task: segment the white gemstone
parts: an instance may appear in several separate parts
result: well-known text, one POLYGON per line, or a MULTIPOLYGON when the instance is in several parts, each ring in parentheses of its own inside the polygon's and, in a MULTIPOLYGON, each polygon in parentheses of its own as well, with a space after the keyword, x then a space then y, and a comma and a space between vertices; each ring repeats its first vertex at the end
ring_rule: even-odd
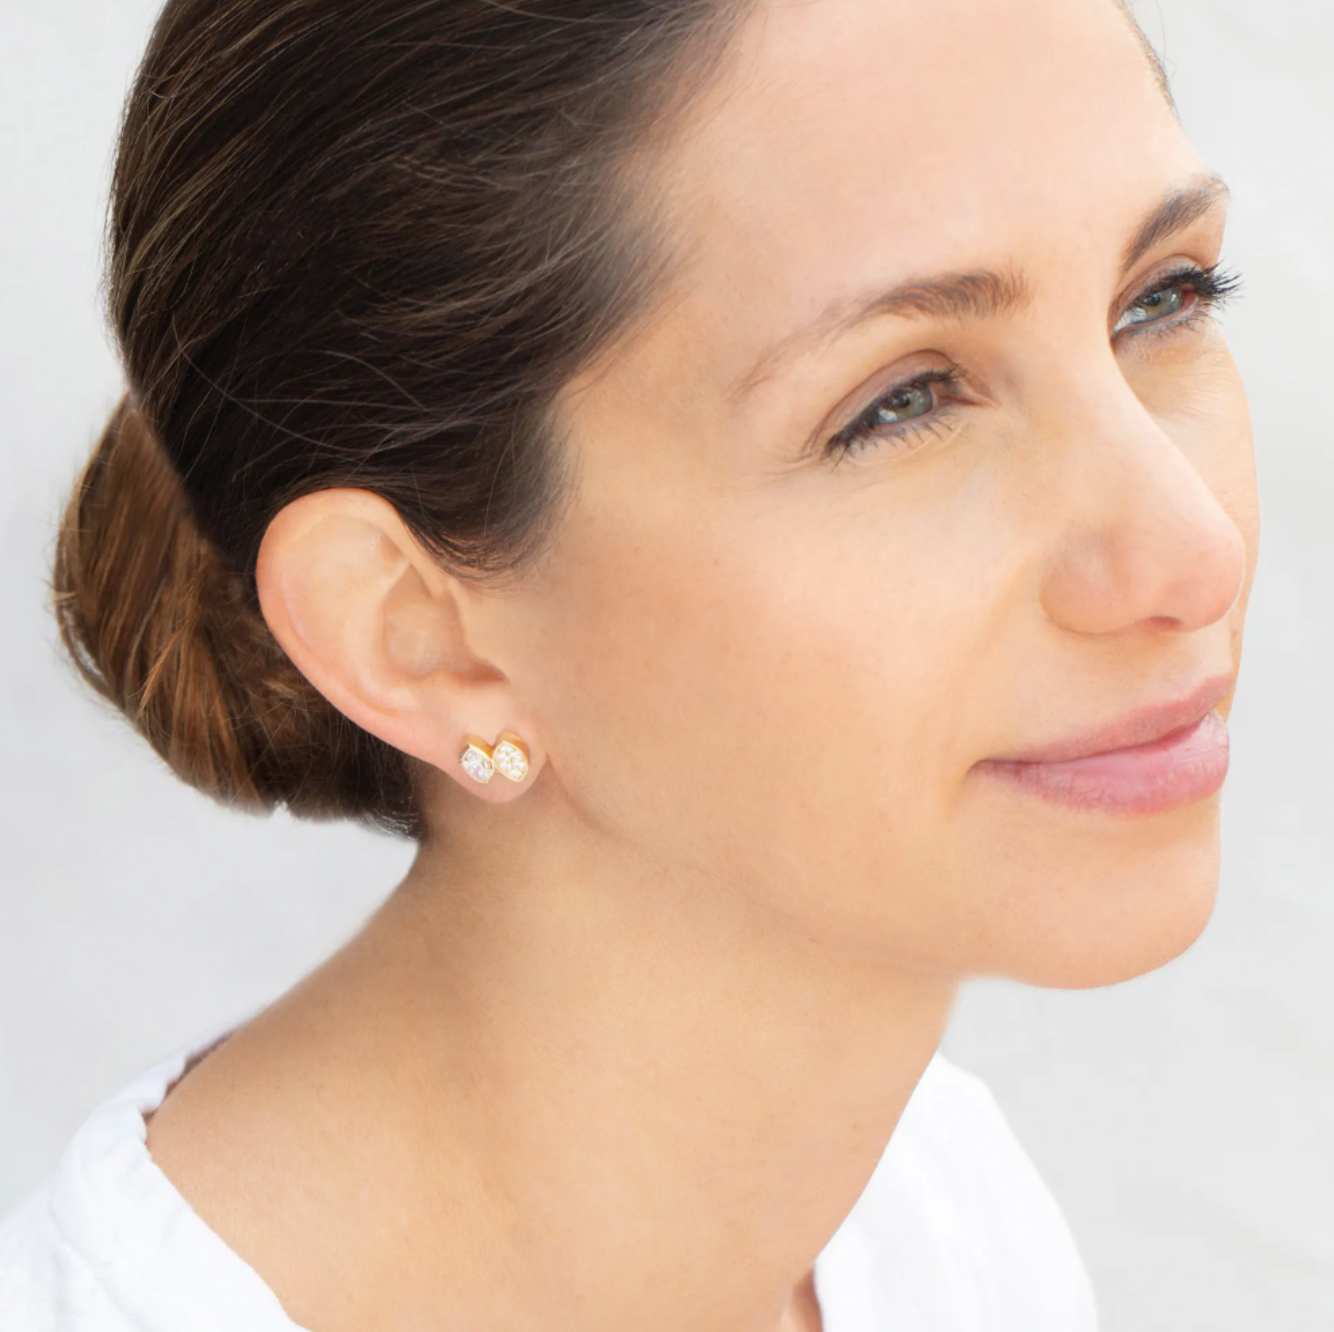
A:
POLYGON ((528 761, 522 750, 509 741, 502 741, 495 749, 493 755, 494 766, 506 777, 515 782, 522 781, 529 771, 528 761))
POLYGON ((470 743, 460 757, 460 764, 468 775, 478 782, 484 784, 490 781, 494 773, 494 769, 492 761, 485 752, 470 743))

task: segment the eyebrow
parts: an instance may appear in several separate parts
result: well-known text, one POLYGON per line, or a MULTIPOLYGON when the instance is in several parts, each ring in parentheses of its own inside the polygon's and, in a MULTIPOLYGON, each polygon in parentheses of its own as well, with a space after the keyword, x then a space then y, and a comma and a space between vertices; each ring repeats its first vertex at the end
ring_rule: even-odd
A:
MULTIPOLYGON (((889 290, 837 303, 768 349, 735 385, 731 395, 738 401, 774 375, 780 363, 802 344, 831 341, 872 319, 888 316, 948 321, 997 318, 1022 311, 1032 300, 1032 291, 1022 274, 985 270, 944 274, 913 280, 889 290)), ((1122 269, 1126 272, 1162 241, 1185 230, 1227 200, 1231 194, 1221 178, 1213 175, 1168 194, 1155 210, 1146 217, 1123 254, 1122 269)))
POLYGON ((1161 204, 1146 218, 1137 234, 1128 246, 1123 257, 1123 271, 1129 270, 1162 241, 1187 229, 1230 199, 1230 190, 1220 176, 1211 175, 1196 183, 1168 194, 1161 204))

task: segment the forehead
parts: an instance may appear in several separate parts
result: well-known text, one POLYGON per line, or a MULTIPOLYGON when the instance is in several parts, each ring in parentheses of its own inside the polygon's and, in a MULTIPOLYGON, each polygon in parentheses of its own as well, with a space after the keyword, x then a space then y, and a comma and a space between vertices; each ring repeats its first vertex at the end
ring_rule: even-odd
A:
POLYGON ((1119 259, 1129 229, 1173 186, 1198 169, 1134 32, 1113 0, 766 0, 748 17, 715 86, 694 106, 660 164, 658 195, 678 257, 678 281, 699 320, 710 305, 752 325, 799 321, 871 284, 941 271, 1025 267, 1030 257, 1102 247, 1109 268, 1119 259))

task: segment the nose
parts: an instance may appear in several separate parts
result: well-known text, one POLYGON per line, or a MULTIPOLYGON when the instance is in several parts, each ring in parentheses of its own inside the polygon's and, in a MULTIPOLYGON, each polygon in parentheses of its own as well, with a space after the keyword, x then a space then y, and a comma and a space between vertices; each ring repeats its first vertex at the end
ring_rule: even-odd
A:
POLYGON ((1146 625, 1180 633, 1200 629, 1224 618, 1241 593, 1247 556, 1243 536, 1192 458, 1208 459, 1209 441, 1194 441, 1190 456, 1142 405, 1118 372, 1100 391, 1082 393, 1073 424, 1067 415, 1062 427, 1070 446, 1060 450, 1062 477, 1058 501, 1065 515, 1041 581, 1041 601, 1048 619, 1067 630, 1088 635, 1107 635, 1146 625))

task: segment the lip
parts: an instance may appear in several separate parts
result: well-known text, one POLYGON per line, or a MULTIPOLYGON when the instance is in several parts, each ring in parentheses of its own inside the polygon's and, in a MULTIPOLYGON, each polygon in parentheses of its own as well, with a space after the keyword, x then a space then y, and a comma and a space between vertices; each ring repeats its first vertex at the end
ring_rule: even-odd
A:
POLYGON ((1024 751, 982 761, 975 768, 1030 793, 1073 807, 1131 814, 1154 813, 1203 799, 1218 792, 1226 777, 1229 759, 1227 725, 1215 709, 1232 688, 1232 676, 1212 677, 1185 696, 1149 706, 1079 734, 1024 751))

